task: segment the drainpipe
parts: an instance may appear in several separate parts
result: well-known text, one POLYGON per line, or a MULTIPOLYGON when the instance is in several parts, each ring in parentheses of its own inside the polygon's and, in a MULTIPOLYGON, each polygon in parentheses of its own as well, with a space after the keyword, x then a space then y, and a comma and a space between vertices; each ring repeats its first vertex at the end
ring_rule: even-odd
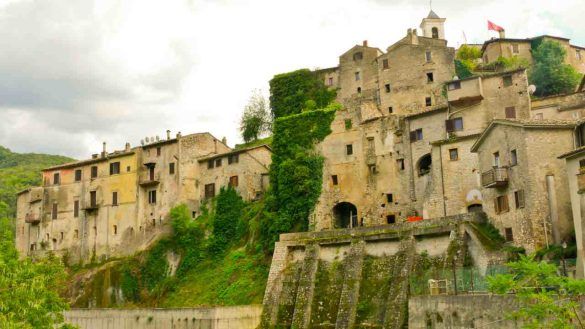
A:
POLYGON ((439 144, 439 158, 440 164, 441 178, 442 198, 443 207, 444 213, 444 217, 446 217, 447 216, 446 211, 445 190, 444 177, 443 163, 442 154, 442 144, 439 144))
POLYGON ((555 244, 559 244, 561 239, 560 238, 560 234, 558 226, 558 220, 559 222, 557 207, 557 201, 555 185, 555 180, 553 175, 547 175, 546 178, 547 191, 549 208, 549 213, 551 222, 553 239, 555 244))

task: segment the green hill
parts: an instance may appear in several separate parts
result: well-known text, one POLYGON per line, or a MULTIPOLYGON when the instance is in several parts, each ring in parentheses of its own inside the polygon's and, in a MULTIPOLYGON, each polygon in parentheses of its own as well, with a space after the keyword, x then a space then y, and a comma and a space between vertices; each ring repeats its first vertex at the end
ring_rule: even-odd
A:
POLYGON ((41 184, 41 177, 40 170, 46 167, 73 161, 73 159, 63 156, 29 153, 24 154, 14 153, 4 147, 0 146, 0 218, 5 217, 14 217, 16 209, 16 193, 28 187, 39 185, 41 184))

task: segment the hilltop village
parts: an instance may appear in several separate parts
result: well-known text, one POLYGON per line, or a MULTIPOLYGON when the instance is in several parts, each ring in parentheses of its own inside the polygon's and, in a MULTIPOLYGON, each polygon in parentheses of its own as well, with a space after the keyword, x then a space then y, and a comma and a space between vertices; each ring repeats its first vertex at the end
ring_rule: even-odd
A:
MULTIPOLYGON (((531 253, 542 248, 574 241, 577 247, 576 277, 584 277, 585 178, 585 79, 573 93, 536 98, 524 66, 510 70, 486 69, 464 79, 457 76, 454 50, 445 39, 445 20, 432 11, 420 22, 420 31, 408 28, 405 37, 383 50, 363 42, 340 55, 338 66, 314 71, 325 86, 337 92, 336 100, 342 107, 335 112, 330 134, 314 147, 324 160, 321 193, 309 217, 309 232, 284 235, 276 245, 266 291, 262 321, 266 326, 291 325, 304 329, 320 320, 341 329, 375 321, 381 316, 361 316, 356 306, 367 294, 363 284, 354 286, 345 277, 340 284, 335 316, 326 319, 314 305, 325 305, 316 276, 333 260, 344 260, 344 276, 362 282, 367 281, 366 256, 391 257, 389 274, 402 278, 412 270, 423 250, 433 256, 448 255, 453 245, 465 246, 479 269, 505 261, 482 246, 467 225, 486 218, 503 236, 508 244, 531 253), (289 276, 291 267, 298 276, 289 276)), ((226 186, 234 187, 245 201, 260 199, 268 189, 272 150, 269 145, 233 149, 208 133, 172 136, 168 131, 166 138, 152 138, 141 145, 111 152, 105 148, 90 159, 43 169, 43 186, 28 189, 18 194, 16 244, 21 255, 38 256, 50 251, 65 254, 76 262, 125 256, 146 249, 169 230, 169 211, 175 204, 186 204, 194 219, 201 213, 204 204, 226 186)), ((535 40, 550 40, 560 43, 567 52, 566 63, 585 74, 585 48, 572 45, 568 39, 546 35, 527 39, 514 39, 501 36, 471 47, 479 47, 484 67, 500 58, 519 57, 530 63, 535 40)), ((404 282, 388 289, 384 301, 407 300, 404 282)), ((385 312, 379 325, 406 321, 402 313, 385 312)))

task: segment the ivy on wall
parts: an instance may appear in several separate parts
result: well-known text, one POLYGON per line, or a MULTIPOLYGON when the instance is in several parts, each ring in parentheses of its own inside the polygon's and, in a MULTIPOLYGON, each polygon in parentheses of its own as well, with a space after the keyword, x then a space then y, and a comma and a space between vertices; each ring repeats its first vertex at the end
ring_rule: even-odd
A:
POLYGON ((326 87, 323 82, 318 77, 316 73, 306 69, 301 69, 296 71, 276 75, 269 81, 270 89, 270 104, 273 117, 278 118, 300 113, 304 109, 317 109, 324 108, 332 102, 336 96, 336 91, 326 87))

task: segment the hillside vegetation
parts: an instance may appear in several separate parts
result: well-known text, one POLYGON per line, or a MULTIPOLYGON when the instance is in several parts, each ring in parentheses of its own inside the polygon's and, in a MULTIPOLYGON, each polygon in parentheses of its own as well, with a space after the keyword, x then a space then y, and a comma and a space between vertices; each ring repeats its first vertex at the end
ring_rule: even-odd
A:
POLYGON ((14 218, 16 210, 16 193, 31 186, 36 186, 41 184, 41 176, 40 172, 43 168, 68 162, 73 161, 73 159, 63 156, 29 153, 24 154, 14 153, 4 147, 0 146, 0 218, 5 217, 14 218))

